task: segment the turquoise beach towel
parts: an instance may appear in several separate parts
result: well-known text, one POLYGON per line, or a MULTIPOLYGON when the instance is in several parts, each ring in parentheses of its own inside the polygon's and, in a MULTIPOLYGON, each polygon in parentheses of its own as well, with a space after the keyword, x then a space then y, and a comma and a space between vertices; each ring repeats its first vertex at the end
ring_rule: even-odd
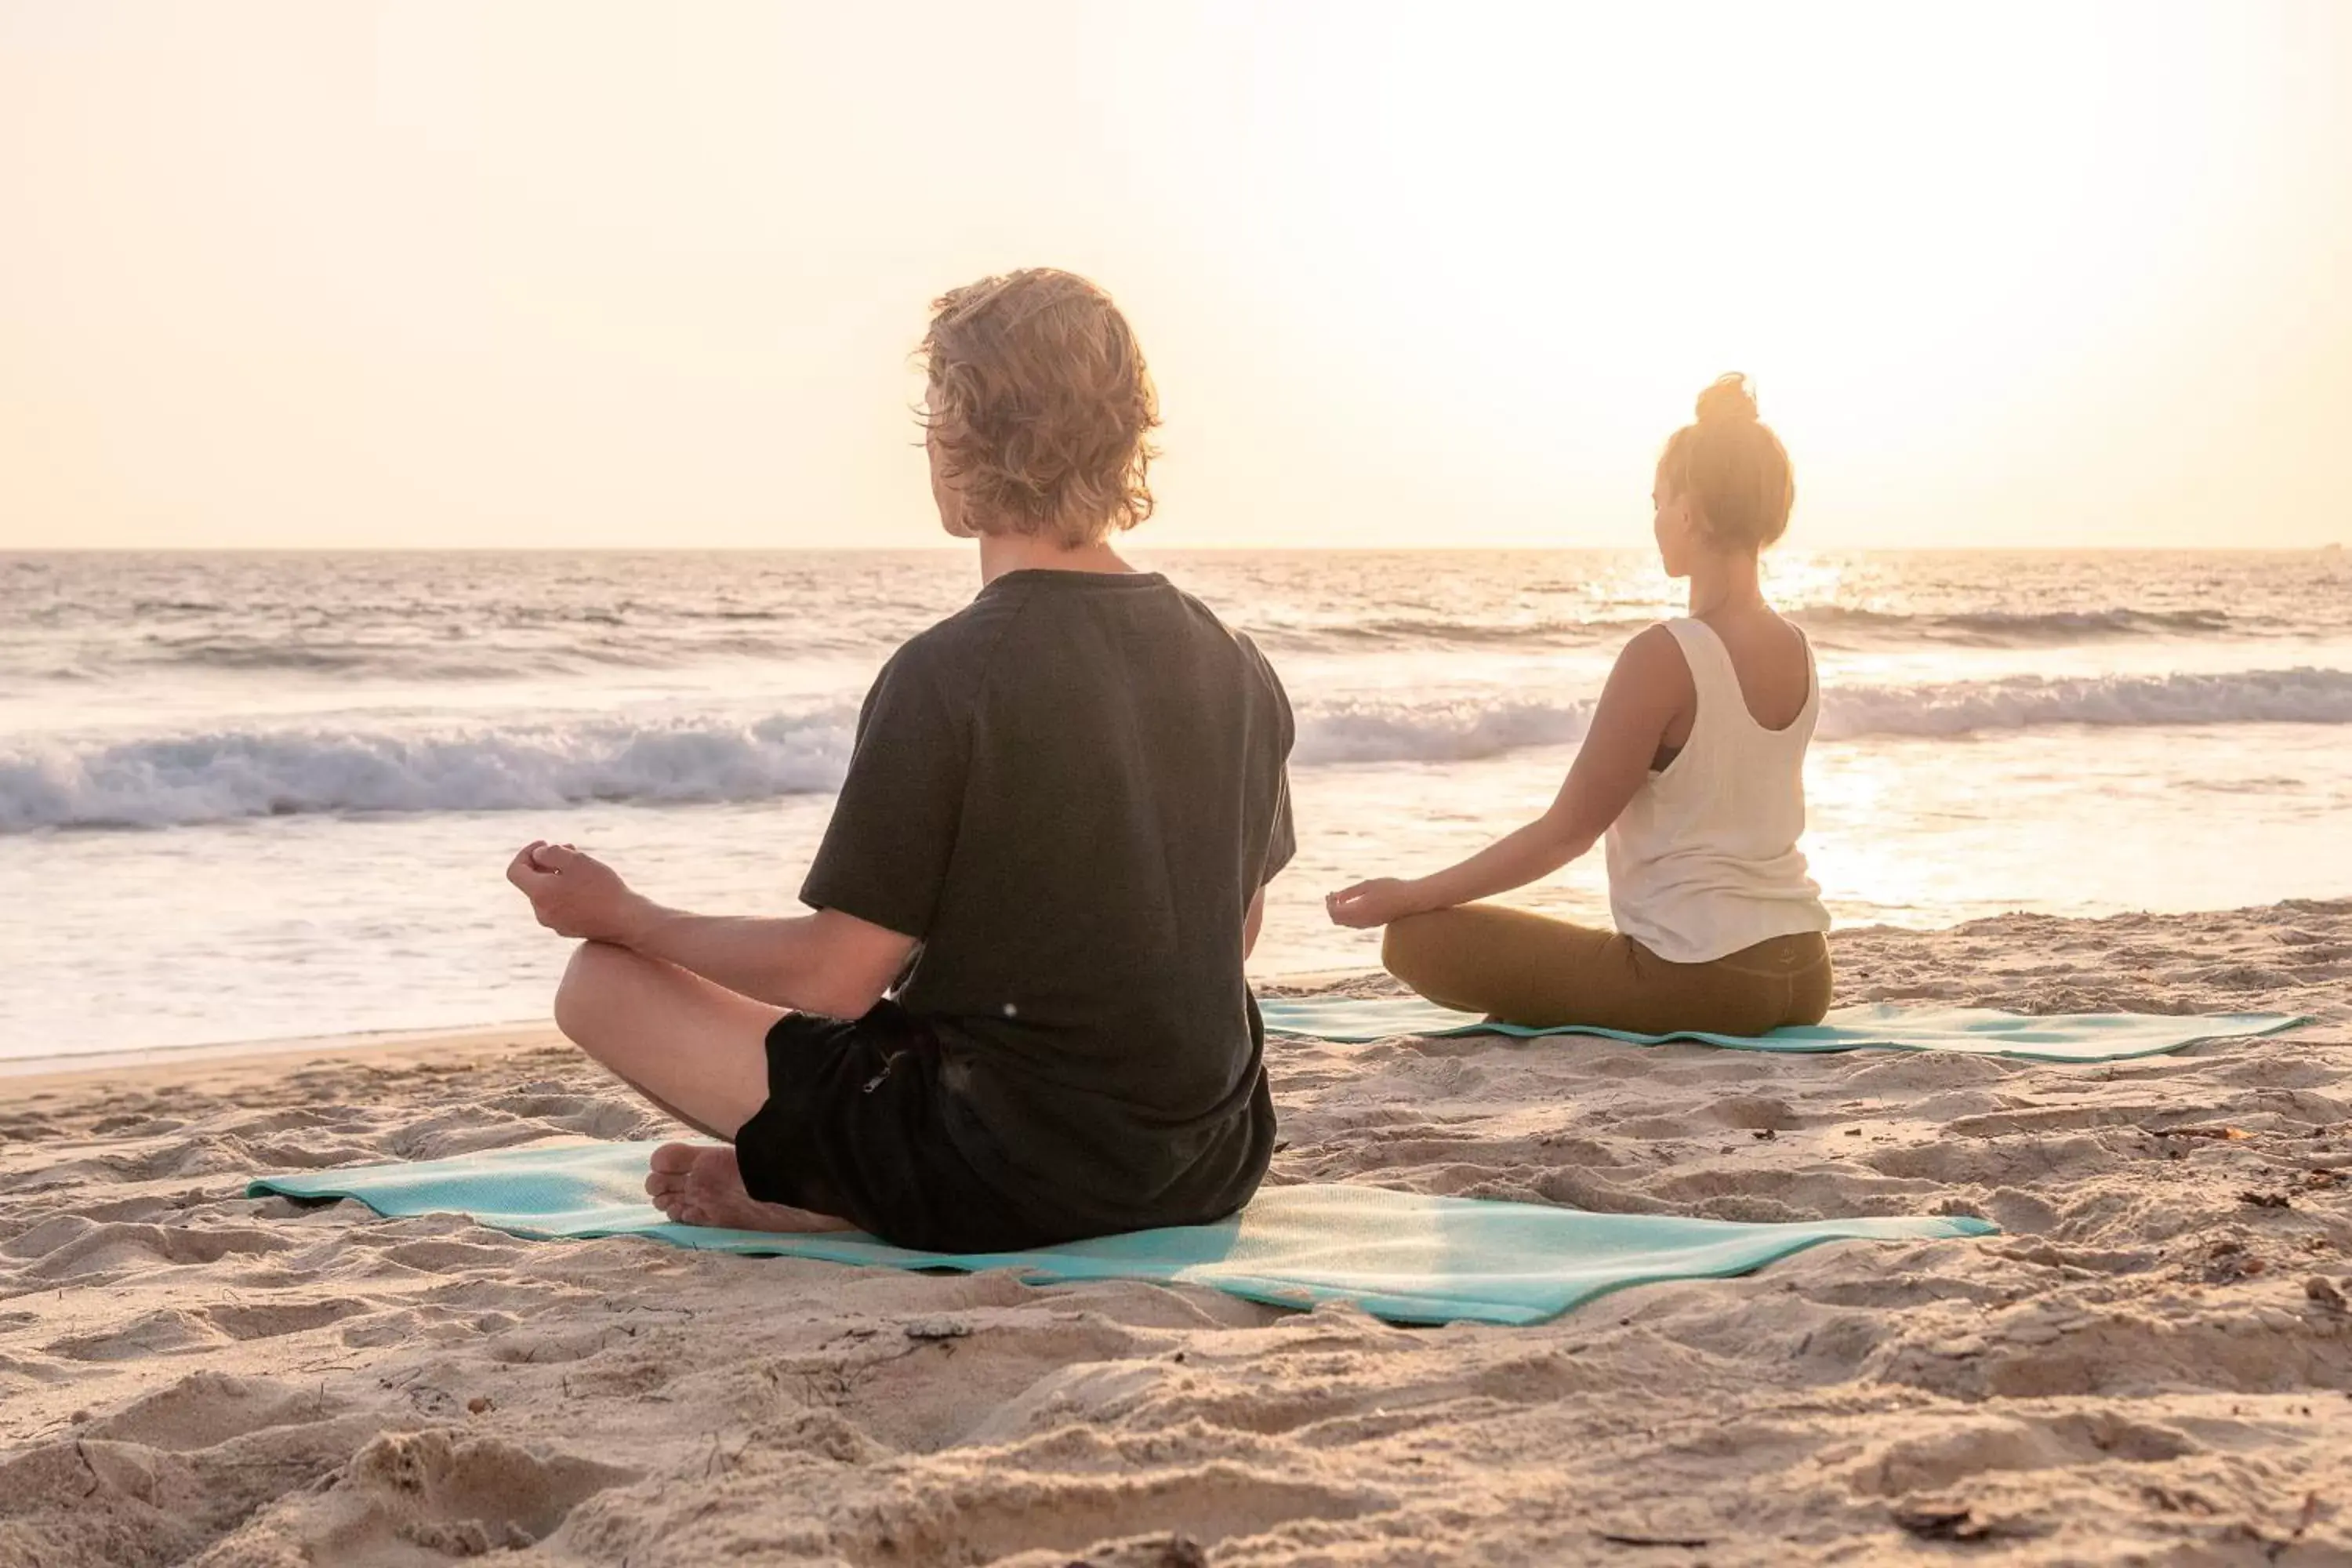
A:
POLYGON ((1607 1291, 1645 1282, 1740 1275, 1815 1244, 1845 1239, 1937 1239, 1990 1235, 1998 1227, 1974 1217, 1879 1217, 1785 1224, 1749 1224, 1643 1215, 1593 1214, 1541 1205, 1426 1195, 1368 1186, 1318 1184, 1265 1188, 1241 1215, 1215 1225, 1160 1229, 1015 1253, 957 1255, 906 1251, 859 1234, 795 1237, 672 1225, 647 1204, 641 1186, 653 1142, 602 1142, 510 1149, 441 1160, 256 1178, 247 1194, 354 1198, 386 1216, 458 1212, 495 1228, 536 1239, 640 1236, 687 1247, 909 1269, 1013 1269, 1034 1284, 1129 1279, 1206 1286, 1251 1300, 1299 1309, 1337 1300, 1395 1322, 1525 1324, 1542 1321, 1607 1291))
POLYGON ((1643 1046, 1686 1041, 1739 1049, 1788 1053, 1829 1053, 1870 1048, 1956 1052, 2049 1061, 2112 1061, 2169 1052, 2206 1041, 2274 1034, 2312 1021, 2306 1017, 2260 1013, 2184 1016, 2112 1014, 2028 1016, 1988 1009, 1862 1005, 1832 1010, 1822 1025, 1777 1029, 1759 1037, 1688 1031, 1650 1036, 1580 1026, 1540 1029, 1486 1020, 1415 997, 1388 998, 1266 998, 1260 1005, 1268 1030, 1343 1043, 1363 1043, 1399 1036, 1456 1036, 1488 1033, 1523 1037, 1585 1034, 1643 1046))

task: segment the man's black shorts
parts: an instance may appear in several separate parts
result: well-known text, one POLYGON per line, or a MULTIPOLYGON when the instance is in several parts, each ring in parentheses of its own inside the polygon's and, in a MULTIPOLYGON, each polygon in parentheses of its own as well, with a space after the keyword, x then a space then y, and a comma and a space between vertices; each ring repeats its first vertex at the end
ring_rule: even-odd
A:
POLYGON ((927 1025, 886 1001, 852 1022, 787 1012, 765 1037, 770 1099, 739 1131, 734 1142, 745 1187, 752 1197, 845 1218, 886 1241, 909 1249, 961 1252, 1010 1251, 1072 1238, 1073 1229, 1023 1215, 971 1168, 943 1122, 940 1043, 927 1025))

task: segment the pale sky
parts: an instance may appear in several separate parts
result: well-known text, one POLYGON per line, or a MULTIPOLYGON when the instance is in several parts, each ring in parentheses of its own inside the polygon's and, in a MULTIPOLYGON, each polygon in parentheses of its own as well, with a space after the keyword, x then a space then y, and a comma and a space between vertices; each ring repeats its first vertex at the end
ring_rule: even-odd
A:
POLYGON ((908 406, 920 391, 908 362, 934 294, 989 270, 1050 263, 1094 276, 1135 320, 1168 412, 1151 545, 1641 544, 1655 450, 1716 372, 1747 370, 1798 464, 1797 544, 2319 545, 2352 531, 2352 4, 1600 5, 1061 3, 791 5, 299 1, 228 5, 0 0, 0 546, 906 545, 937 538, 908 406))

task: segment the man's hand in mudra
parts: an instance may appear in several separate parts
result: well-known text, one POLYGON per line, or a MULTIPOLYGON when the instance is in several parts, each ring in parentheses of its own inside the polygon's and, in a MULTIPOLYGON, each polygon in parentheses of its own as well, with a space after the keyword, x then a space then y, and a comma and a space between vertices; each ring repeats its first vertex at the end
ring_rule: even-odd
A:
POLYGON ((507 869, 508 879, 529 898, 539 923, 562 936, 627 946, 654 908, 649 901, 629 889, 615 870, 571 846, 535 840, 518 853, 507 869))

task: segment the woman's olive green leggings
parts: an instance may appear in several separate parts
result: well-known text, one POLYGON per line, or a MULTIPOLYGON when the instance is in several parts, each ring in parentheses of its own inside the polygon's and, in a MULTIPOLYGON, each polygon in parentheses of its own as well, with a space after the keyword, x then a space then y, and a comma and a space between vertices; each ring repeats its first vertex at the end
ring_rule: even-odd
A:
POLYGON ((1646 1034, 1688 1031, 1754 1037, 1778 1026, 1820 1023, 1829 1006, 1833 975, 1826 941, 1819 932, 1774 938, 1706 963, 1679 963, 1664 961, 1631 937, 1497 905, 1473 904, 1408 917, 1388 926, 1382 954, 1386 968, 1431 1002, 1536 1028, 1579 1025, 1646 1034))

